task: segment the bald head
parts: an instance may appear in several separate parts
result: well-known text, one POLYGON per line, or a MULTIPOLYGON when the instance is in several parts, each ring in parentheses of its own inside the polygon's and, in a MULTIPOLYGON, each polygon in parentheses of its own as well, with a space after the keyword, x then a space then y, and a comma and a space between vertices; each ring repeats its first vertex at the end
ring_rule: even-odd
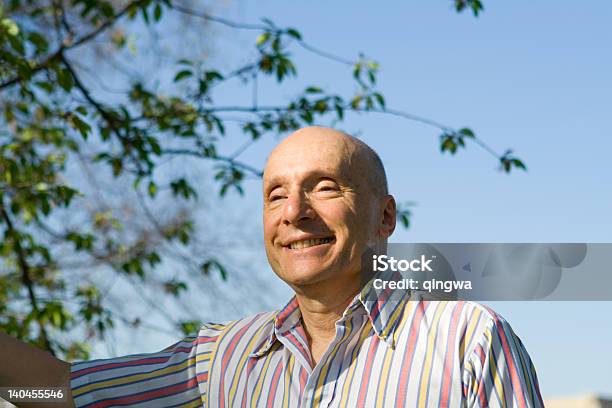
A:
MULTIPOLYGON (((382 161, 379 156, 372 148, 362 141, 350 135, 331 128, 313 126, 300 129, 292 134, 276 146, 268 158, 268 164, 277 156, 292 156, 296 163, 308 157, 327 155, 343 162, 353 177, 362 177, 365 183, 365 187, 377 197, 382 197, 388 194, 388 187, 386 175, 382 161)), ((266 179, 266 172, 268 165, 264 171, 264 179, 266 179)))

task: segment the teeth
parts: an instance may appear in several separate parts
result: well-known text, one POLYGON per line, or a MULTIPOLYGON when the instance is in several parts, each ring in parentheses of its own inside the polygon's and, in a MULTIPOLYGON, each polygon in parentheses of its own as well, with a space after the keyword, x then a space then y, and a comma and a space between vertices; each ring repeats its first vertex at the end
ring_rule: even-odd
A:
POLYGON ((334 239, 332 238, 321 238, 317 239, 310 239, 294 242, 290 244, 290 249, 301 249, 323 244, 330 242, 334 239))

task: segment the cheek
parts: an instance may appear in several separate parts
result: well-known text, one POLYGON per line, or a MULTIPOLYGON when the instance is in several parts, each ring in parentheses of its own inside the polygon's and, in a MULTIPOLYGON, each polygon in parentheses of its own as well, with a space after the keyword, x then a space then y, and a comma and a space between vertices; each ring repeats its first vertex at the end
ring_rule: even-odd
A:
POLYGON ((263 225, 264 241, 266 246, 270 244, 276 232, 278 223, 277 220, 278 217, 276 217, 272 214, 264 211, 263 221, 263 225))
POLYGON ((360 244, 367 243, 375 232, 375 228, 372 221, 372 217, 368 214, 364 212, 360 212, 358 217, 351 213, 346 214, 345 222, 350 241, 360 244))
POLYGON ((359 228, 359 222, 352 208, 345 204, 339 205, 336 203, 326 203, 317 207, 317 211, 324 224, 342 238, 343 235, 345 240, 353 240, 357 228, 359 228))

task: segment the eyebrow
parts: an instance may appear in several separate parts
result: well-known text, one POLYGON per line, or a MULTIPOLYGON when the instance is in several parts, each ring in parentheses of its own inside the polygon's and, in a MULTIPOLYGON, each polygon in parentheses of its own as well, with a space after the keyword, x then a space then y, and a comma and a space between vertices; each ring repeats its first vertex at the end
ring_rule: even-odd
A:
MULTIPOLYGON (((333 176, 329 173, 324 171, 318 170, 313 170, 305 175, 305 178, 316 178, 318 181, 323 180, 327 180, 332 181, 338 183, 340 177, 337 175, 333 176)), ((285 176, 279 175, 281 176, 275 176, 268 180, 264 182, 264 194, 268 195, 272 191, 277 188, 281 186, 285 180, 285 176)))
POLYGON ((282 181, 282 177, 280 177, 276 176, 271 179, 263 181, 264 187, 264 192, 268 193, 268 192, 277 187, 280 186, 280 185, 282 181))

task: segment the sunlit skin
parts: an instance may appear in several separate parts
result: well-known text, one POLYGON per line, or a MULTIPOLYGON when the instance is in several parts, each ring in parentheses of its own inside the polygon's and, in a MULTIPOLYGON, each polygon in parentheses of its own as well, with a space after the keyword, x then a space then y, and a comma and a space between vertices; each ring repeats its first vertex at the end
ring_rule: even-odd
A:
POLYGON ((264 171, 263 186, 264 205, 263 216, 265 248, 269 262, 276 274, 295 290, 305 328, 309 338, 313 360, 316 364, 335 334, 335 323, 361 288, 360 268, 361 256, 368 245, 380 248, 395 229, 396 213, 393 196, 378 194, 372 187, 372 165, 366 149, 350 136, 328 128, 310 127, 297 131, 276 147, 270 156, 264 171), (292 249, 290 243, 314 238, 331 241, 306 248, 292 249))

